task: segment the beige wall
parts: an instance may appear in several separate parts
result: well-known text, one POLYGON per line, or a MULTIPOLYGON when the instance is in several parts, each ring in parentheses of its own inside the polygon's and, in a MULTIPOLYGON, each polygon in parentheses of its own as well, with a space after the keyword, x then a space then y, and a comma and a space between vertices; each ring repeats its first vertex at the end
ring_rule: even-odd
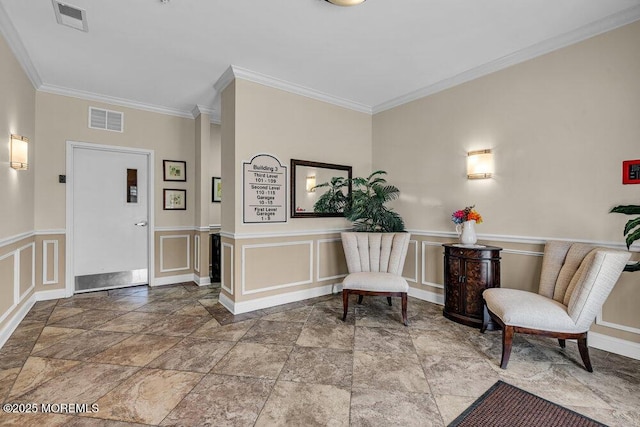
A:
POLYGON ((58 183, 58 175, 65 173, 66 140, 77 141, 108 145, 141 148, 155 151, 155 226, 195 226, 195 129, 194 120, 166 115, 41 92, 38 92, 36 98, 36 138, 42 142, 37 147, 37 155, 46 160, 36 168, 36 190, 35 223, 37 229, 65 229, 65 185, 58 183), (92 129, 88 128, 88 116, 89 106, 124 112, 124 133, 92 129), (163 188, 187 189, 187 211, 163 211, 162 206, 163 188), (187 161, 187 182, 163 182, 163 163, 164 159, 187 161))
POLYGON ((234 80, 226 87, 221 96, 221 176, 224 180, 223 185, 223 195, 220 209, 221 211, 221 229, 228 233, 236 233, 236 223, 235 219, 236 211, 236 154, 235 149, 236 127, 236 83, 234 80))
POLYGON ((221 225, 221 203, 212 203, 211 200, 211 177, 221 177, 221 126, 217 124, 211 124, 210 129, 209 172, 210 170, 209 183, 209 192, 207 196, 207 201, 209 208, 209 225, 221 225))
POLYGON ((0 239, 27 232, 33 231, 34 217, 33 213, 34 207, 35 148, 38 143, 35 130, 35 90, 3 38, 0 34, 0 112, 0 191, 3 199, 0 205, 0 239), (25 171, 17 171, 9 167, 10 161, 10 134, 17 134, 29 138, 29 169, 25 171))
POLYGON ((195 120, 195 154, 194 158, 195 176, 195 191, 194 195, 195 199, 195 226, 200 227, 209 226, 209 210, 210 200, 208 197, 211 187, 210 170, 209 166, 210 160, 211 140, 210 131, 211 127, 209 114, 200 114, 195 120))
POLYGON ((34 202, 36 157, 35 148, 38 142, 35 130, 35 90, 2 36, 0 36, 0 102, 0 200, 0 266, 0 331, 0 343, 2 343, 4 329, 13 315, 24 306, 33 293, 35 249, 34 238, 34 202), (17 134, 29 138, 29 169, 25 171, 17 171, 9 167, 10 163, 10 134, 17 134), (25 238, 9 239, 18 235, 29 236, 25 238), (17 269, 15 263, 18 259, 17 269))
POLYGON ((584 239, 621 242, 621 231, 627 217, 607 213, 615 204, 638 203, 639 185, 621 185, 621 165, 623 160, 637 158, 640 138, 640 52, 638 45, 640 26, 639 22, 382 113, 374 115, 373 167, 387 170, 402 192, 397 208, 411 229, 453 231, 450 215, 455 210, 474 203, 486 221, 477 227, 478 233, 542 237, 584 239), (466 151, 491 147, 495 153, 495 178, 487 180, 467 180, 465 174, 466 151))
MULTIPOLYGON (((234 223, 236 232, 245 233, 256 233, 280 231, 331 229, 348 227, 348 223, 342 218, 289 218, 289 208, 287 207, 287 224, 242 224, 242 162, 251 160, 256 154, 267 153, 277 157, 290 174, 290 162, 292 158, 353 166, 354 176, 369 175, 371 168, 372 116, 280 90, 243 80, 235 80, 235 191, 236 195, 234 223)), ((287 181, 287 200, 290 204, 289 185, 287 181)), ((223 232, 227 230, 223 223, 223 232)))
MULTIPOLYGON (((449 216, 455 210, 474 203, 486 221, 476 227, 477 233, 495 236, 493 241, 482 241, 503 247, 502 286, 533 290, 536 286, 541 258, 516 241, 522 236, 542 241, 548 238, 582 239, 592 241, 623 243, 622 228, 628 217, 607 213, 614 205, 639 203, 640 186, 621 184, 621 165, 623 160, 638 158, 640 103, 640 21, 577 44, 376 115, 373 120, 373 166, 387 171, 402 193, 395 207, 404 218, 409 229, 435 234, 455 230, 449 216), (465 174, 466 151, 489 148, 495 152, 495 177, 488 180, 467 180, 465 174)), ((629 327, 640 327, 638 274, 624 273, 604 308, 604 319, 629 327)), ((596 326, 594 330, 640 343, 640 335, 596 326)), ((432 249, 427 265, 435 266, 441 259, 441 251, 432 249)))

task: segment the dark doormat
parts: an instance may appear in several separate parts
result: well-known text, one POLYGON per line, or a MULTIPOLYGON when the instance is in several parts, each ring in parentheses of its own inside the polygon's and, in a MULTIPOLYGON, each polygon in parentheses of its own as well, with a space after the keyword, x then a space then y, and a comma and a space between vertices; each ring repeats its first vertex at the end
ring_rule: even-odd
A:
POLYGON ((558 427, 563 426, 576 427, 607 426, 603 424, 523 390, 499 380, 448 426, 451 427, 558 427))

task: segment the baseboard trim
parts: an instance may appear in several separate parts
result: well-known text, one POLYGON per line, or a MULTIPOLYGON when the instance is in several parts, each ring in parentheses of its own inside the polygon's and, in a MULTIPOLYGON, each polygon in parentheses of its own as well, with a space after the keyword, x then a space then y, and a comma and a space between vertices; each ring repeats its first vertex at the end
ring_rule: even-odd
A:
POLYGON ((43 291, 39 291, 35 293, 36 301, 46 301, 50 300, 57 299, 67 298, 66 289, 62 288, 63 289, 58 289, 43 291))
POLYGON ((14 312, 5 325, 0 331, 0 348, 2 348, 6 342, 33 306, 37 300, 36 294, 32 294, 24 303, 21 307, 14 312))
POLYGON ((410 287, 409 290, 408 295, 415 298, 433 303, 444 306, 444 295, 429 291, 421 289, 410 287))
POLYGON ((187 274, 177 275, 173 276, 159 277, 155 277, 152 287, 155 287, 168 285, 185 282, 194 282, 196 278, 192 272, 187 274))
POLYGON ((341 284, 333 284, 323 286, 267 297, 253 299, 248 301, 234 302, 224 294, 220 294, 219 300, 222 305, 235 315, 253 311, 308 299, 331 294, 336 293, 341 291, 341 284))
POLYGON ((633 342, 591 331, 588 334, 588 345, 592 347, 638 360, 640 360, 640 343, 633 342))
POLYGON ((201 277, 195 276, 194 274, 194 282, 199 286, 204 286, 209 285, 211 284, 211 280, 209 276, 201 277))

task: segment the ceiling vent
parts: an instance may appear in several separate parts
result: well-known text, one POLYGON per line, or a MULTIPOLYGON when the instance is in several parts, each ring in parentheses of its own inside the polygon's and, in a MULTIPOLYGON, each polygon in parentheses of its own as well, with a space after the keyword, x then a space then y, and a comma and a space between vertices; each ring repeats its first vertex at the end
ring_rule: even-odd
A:
POLYGON ((89 128, 119 132, 123 132, 123 113, 119 112, 91 107, 89 109, 89 128))
POLYGON ((68 26, 88 33, 88 28, 86 16, 86 11, 77 7, 60 2, 56 0, 52 0, 57 22, 62 25, 68 26))

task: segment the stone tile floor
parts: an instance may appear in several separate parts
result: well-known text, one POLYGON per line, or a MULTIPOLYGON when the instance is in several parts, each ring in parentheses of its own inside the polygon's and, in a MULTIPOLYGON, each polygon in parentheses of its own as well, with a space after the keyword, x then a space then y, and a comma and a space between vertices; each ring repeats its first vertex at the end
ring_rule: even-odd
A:
POLYGON ((366 297, 362 305, 351 304, 346 324, 341 321, 341 296, 328 296, 234 316, 218 303, 219 287, 200 287, 187 283, 159 288, 138 287, 76 295, 72 298, 37 303, 0 351, 0 398, 4 403, 47 404, 97 404, 98 412, 67 414, 0 414, 0 425, 30 426, 223 425, 274 426, 347 426, 442 426, 448 424, 499 379, 613 426, 640 426, 640 362, 591 348, 594 373, 587 373, 582 367, 575 343, 568 342, 564 351, 551 339, 517 336, 508 370, 499 369, 500 332, 481 333, 443 318, 440 306, 409 298, 409 328, 400 323, 399 303, 388 308, 385 298, 366 297))

